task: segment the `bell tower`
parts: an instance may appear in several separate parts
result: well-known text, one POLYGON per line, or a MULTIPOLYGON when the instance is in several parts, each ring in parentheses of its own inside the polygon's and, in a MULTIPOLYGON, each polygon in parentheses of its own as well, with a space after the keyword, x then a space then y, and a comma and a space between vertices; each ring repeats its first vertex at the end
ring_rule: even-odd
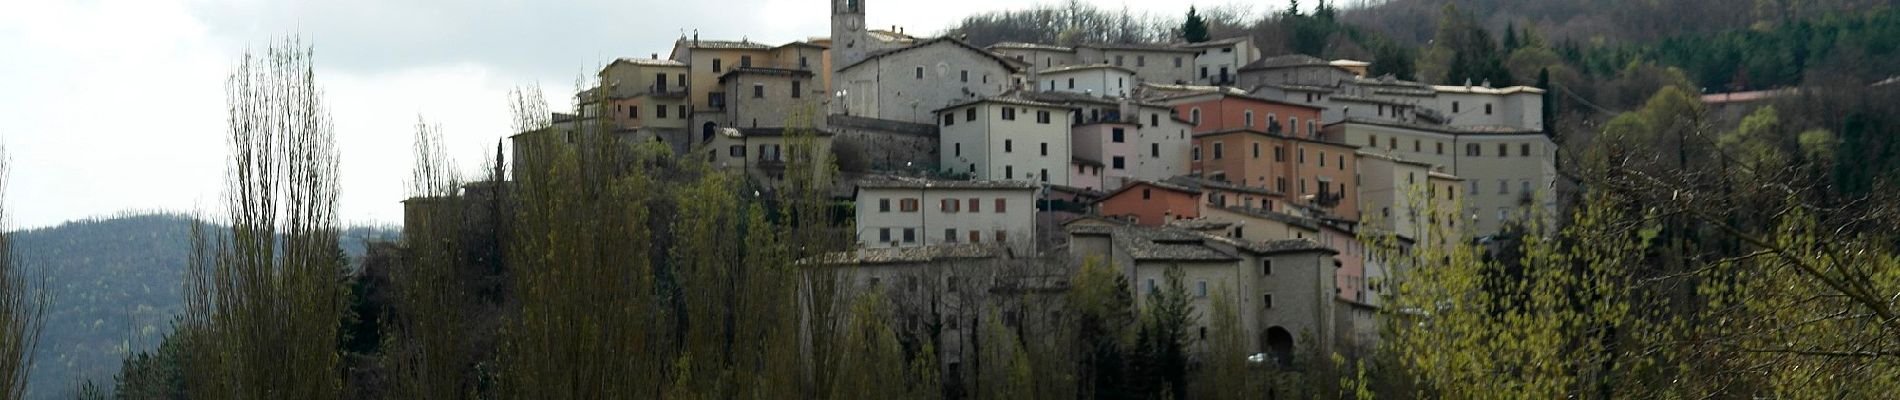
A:
POLYGON ((863 0, 832 0, 831 30, 831 68, 839 69, 862 60, 869 46, 863 0))

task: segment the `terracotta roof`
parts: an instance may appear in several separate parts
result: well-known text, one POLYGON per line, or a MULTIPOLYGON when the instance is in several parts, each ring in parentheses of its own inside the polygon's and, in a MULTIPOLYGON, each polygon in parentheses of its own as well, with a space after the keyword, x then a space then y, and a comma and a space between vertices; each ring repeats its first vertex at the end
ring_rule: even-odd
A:
POLYGON ((1239 68, 1239 71, 1296 67, 1322 66, 1333 67, 1331 63, 1327 61, 1316 57, 1300 54, 1290 54, 1263 58, 1250 63, 1239 68))
POLYGON ((1508 95, 1521 93, 1540 94, 1545 93, 1545 90, 1539 88, 1528 86, 1515 86, 1500 88, 1494 88, 1483 86, 1459 86, 1435 85, 1430 88, 1438 93, 1458 93, 1481 94, 1508 95))
POLYGON ((1005 57, 990 51, 976 47, 959 39, 948 37, 941 37, 933 39, 921 41, 905 47, 874 52, 868 55, 864 59, 846 66, 838 67, 837 71, 844 71, 870 62, 877 59, 894 54, 921 48, 941 42, 948 42, 986 56, 1002 64, 1013 73, 1019 70, 1020 61, 1005 57))
POLYGON ((1105 64, 1088 64, 1084 65, 1065 66, 1046 69, 1038 72, 1040 74, 1055 74, 1067 72, 1101 69, 1110 69, 1133 74, 1134 71, 1126 68, 1105 64))
POLYGON ((1007 180, 979 181, 941 180, 883 175, 864 176, 856 185, 860 188, 940 189, 1008 189, 1031 190, 1037 189, 1039 185, 1031 182, 1007 180))
POLYGON ((768 49, 771 47, 761 43, 751 42, 748 40, 735 41, 725 40, 709 40, 687 39, 681 39, 687 48, 722 49, 768 49))
POLYGON ((1284 194, 1265 188, 1260 188, 1236 185, 1189 175, 1180 175, 1168 178, 1165 182, 1199 190, 1204 187, 1225 191, 1248 193, 1270 196, 1284 196, 1284 194))
POLYGON ((1358 124, 1390 127, 1456 135, 1471 134, 1498 135, 1542 135, 1542 131, 1516 127, 1498 126, 1459 127, 1442 125, 1435 125, 1356 117, 1348 117, 1341 121, 1326 126, 1350 124, 1358 124))
POLYGON ((687 66, 685 63, 673 60, 667 59, 633 58, 618 58, 614 63, 626 63, 635 65, 648 66, 683 67, 687 66))
POLYGON ((997 48, 1010 49, 1044 50, 1051 51, 1073 52, 1075 48, 1060 46, 1043 44, 1019 42, 1000 42, 989 46, 990 49, 999 49, 997 48))

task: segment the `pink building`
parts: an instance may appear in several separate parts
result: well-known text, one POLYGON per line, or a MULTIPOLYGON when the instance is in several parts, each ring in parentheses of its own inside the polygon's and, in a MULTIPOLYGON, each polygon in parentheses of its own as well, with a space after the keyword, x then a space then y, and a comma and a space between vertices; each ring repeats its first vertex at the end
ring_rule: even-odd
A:
POLYGON ((1071 166, 1081 167, 1080 162, 1093 162, 1100 166, 1095 175, 1087 178, 1094 186, 1071 179, 1071 186, 1080 187, 1103 191, 1113 191, 1119 189, 1133 178, 1138 155, 1137 136, 1137 128, 1136 124, 1116 122, 1093 122, 1072 127, 1071 136, 1072 154, 1079 161, 1071 166))

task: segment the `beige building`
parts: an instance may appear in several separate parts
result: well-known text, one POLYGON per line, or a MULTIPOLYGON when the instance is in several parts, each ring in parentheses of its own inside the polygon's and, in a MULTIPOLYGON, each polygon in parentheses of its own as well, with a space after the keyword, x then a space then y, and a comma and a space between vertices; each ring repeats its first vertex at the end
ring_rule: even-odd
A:
POLYGON ((1551 192, 1557 179, 1555 160, 1557 148, 1554 142, 1540 131, 1504 128, 1465 128, 1349 119, 1344 122, 1327 126, 1323 131, 1325 141, 1363 146, 1360 151, 1434 165, 1434 169, 1463 179, 1466 188, 1455 193, 1465 207, 1458 222, 1476 236, 1493 235, 1507 220, 1525 214, 1534 204, 1554 213, 1555 203, 1551 192))
POLYGON ((824 130, 826 122, 823 113, 825 92, 811 70, 764 68, 735 68, 720 77, 721 90, 729 95, 722 119, 702 121, 699 129, 702 139, 709 139, 718 127, 753 128, 812 127, 824 130))
POLYGON ((1113 44, 1093 44, 1075 47, 1078 65, 1088 65, 1103 64, 1132 70, 1141 81, 1165 84, 1184 84, 1194 80, 1195 57, 1200 51, 1195 49, 1161 45, 1113 44))
POLYGON ((856 194, 855 235, 862 248, 931 246, 957 244, 1000 244, 1019 256, 1036 254, 1035 200, 1038 186, 1027 182, 1007 181, 953 181, 879 176, 868 178, 858 183, 856 194))
POLYGON ((831 169, 812 164, 817 156, 830 157, 832 134, 823 130, 784 128, 718 128, 714 136, 702 147, 696 147, 697 151, 702 151, 715 167, 730 170, 743 171, 750 180, 774 187, 784 182, 787 174, 796 173, 790 169, 795 163, 810 166, 809 174, 822 179, 831 169))
POLYGON ((1543 130, 1542 102, 1543 89, 1526 86, 1516 86, 1501 88, 1492 88, 1487 85, 1477 86, 1431 86, 1438 95, 1426 102, 1425 106, 1436 110, 1446 116, 1444 124, 1457 127, 1502 127, 1538 131, 1543 130))
POLYGON ((1036 73, 1036 90, 1051 92, 1068 92, 1094 96, 1127 97, 1136 85, 1136 76, 1134 71, 1126 68, 1098 64, 1049 68, 1036 73))
POLYGON ((691 116, 687 100, 687 65, 673 60, 621 58, 611 63, 598 73, 599 86, 576 95, 584 117, 606 116, 619 131, 619 135, 636 140, 665 142, 678 151, 683 151, 690 142, 686 130, 691 116))
MULTIPOLYGON (((1245 354, 1266 353, 1286 363, 1309 349, 1327 354, 1337 340, 1339 321, 1336 311, 1334 251, 1306 239, 1263 241, 1242 240, 1173 228, 1150 228, 1093 223, 1074 223, 1066 227, 1071 236, 1070 251, 1075 260, 1095 259, 1109 264, 1130 278, 1131 290, 1143 304, 1148 293, 1162 289, 1167 283, 1165 275, 1170 268, 1178 268, 1195 309, 1206 315, 1220 291, 1225 290, 1236 307, 1247 342, 1245 354)), ((1205 339, 1210 337, 1208 318, 1202 318, 1199 325, 1189 328, 1191 337, 1205 339)))
POLYGON ((1199 51, 1194 57, 1195 76, 1194 83, 1205 85, 1237 86, 1239 69, 1261 58, 1261 54, 1249 35, 1231 38, 1186 44, 1181 47, 1199 51))

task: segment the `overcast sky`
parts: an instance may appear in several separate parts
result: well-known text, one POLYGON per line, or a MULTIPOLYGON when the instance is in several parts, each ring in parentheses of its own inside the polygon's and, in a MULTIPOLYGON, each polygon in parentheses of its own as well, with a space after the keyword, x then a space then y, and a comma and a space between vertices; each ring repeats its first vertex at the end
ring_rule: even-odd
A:
MULTIPOLYGON (((129 210, 214 211, 219 203, 225 160, 223 78, 240 53, 296 32, 315 48, 318 84, 325 88, 342 155, 342 214, 347 223, 397 223, 410 161, 409 144, 418 115, 443 126, 450 150, 463 167, 475 166, 507 132, 506 94, 511 87, 539 83, 555 109, 567 109, 575 79, 616 57, 643 57, 669 51, 673 40, 696 29, 706 39, 749 39, 773 44, 829 34, 828 0, 661 1, 657 0, 444 0, 0 0, 0 139, 12 161, 5 199, 11 229, 30 228, 129 210)), ((935 33, 974 12, 1026 7, 1022 0, 901 1, 867 0, 868 26, 899 25, 914 33, 935 33)), ((1183 13, 1187 4, 1178 0, 1091 0, 1097 6, 1169 15, 1183 13)))

